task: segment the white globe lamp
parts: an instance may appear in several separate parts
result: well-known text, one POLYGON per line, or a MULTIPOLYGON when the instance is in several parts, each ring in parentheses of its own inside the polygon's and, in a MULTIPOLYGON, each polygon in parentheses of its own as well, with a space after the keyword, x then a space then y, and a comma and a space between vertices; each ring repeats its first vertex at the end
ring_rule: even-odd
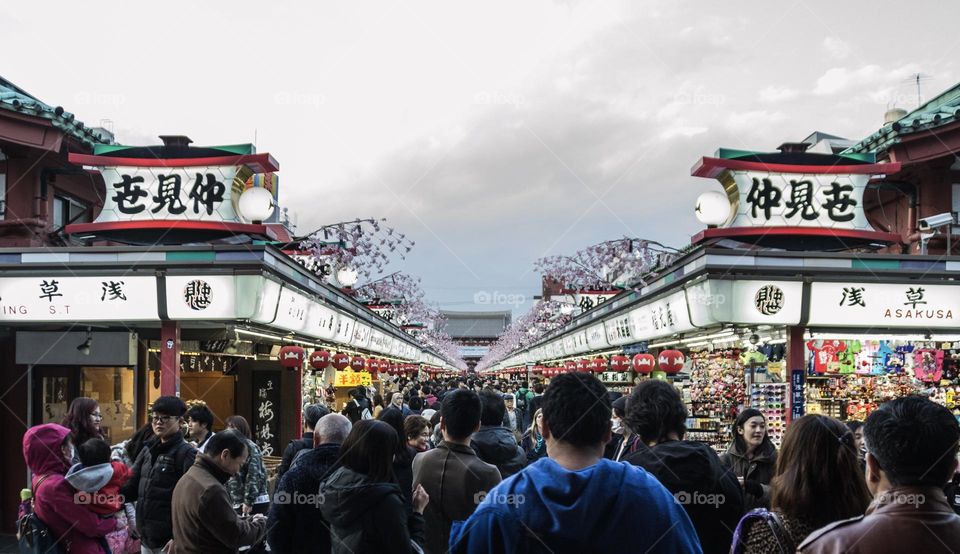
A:
POLYGON ((260 223, 268 219, 273 213, 275 206, 272 193, 268 190, 262 187, 253 187, 247 189, 240 195, 238 203, 238 209, 242 218, 251 223, 260 223))
POLYGON ((711 191, 701 194, 697 199, 695 213, 698 220, 709 227, 716 227, 726 222, 729 218, 731 209, 731 205, 725 193, 718 191, 711 191))
POLYGON ((353 268, 349 266, 339 267, 336 273, 336 277, 341 286, 345 288, 350 288, 354 286, 358 279, 358 272, 353 268))

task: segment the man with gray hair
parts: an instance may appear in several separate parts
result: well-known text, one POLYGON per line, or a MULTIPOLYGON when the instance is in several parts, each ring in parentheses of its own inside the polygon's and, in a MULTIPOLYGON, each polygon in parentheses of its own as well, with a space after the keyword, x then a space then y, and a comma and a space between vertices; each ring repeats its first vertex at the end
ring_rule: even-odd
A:
POLYGON ((273 553, 329 553, 331 549, 329 526, 323 519, 320 510, 322 498, 319 494, 319 484, 338 462, 340 448, 350 431, 352 426, 349 419, 337 413, 331 413, 320 418, 313 430, 313 449, 304 449, 297 455, 290 468, 279 480, 270 510, 268 522, 268 543, 273 553))

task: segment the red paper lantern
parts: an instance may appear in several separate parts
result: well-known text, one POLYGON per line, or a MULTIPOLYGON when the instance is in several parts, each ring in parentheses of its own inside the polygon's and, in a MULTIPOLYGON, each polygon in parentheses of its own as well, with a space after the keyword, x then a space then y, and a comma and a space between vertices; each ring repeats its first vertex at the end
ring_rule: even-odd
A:
POLYGON ((358 372, 364 370, 366 365, 364 359, 358 356, 353 356, 350 360, 349 364, 351 369, 358 372))
POLYGON ((632 364, 635 372, 643 374, 649 374, 655 369, 656 363, 656 359, 652 354, 646 353, 642 353, 634 355, 632 364))
POLYGON ((606 370, 607 364, 606 360, 602 357, 597 357, 589 362, 591 370, 596 373, 601 373, 606 370))
POLYGON ((626 356, 620 355, 616 355, 611 358, 610 362, 610 366, 611 370, 618 372, 623 372, 627 371, 630 365, 630 361, 626 356))
POLYGON ((577 366, 576 362, 572 360, 569 360, 564 362, 564 371, 568 373, 576 371, 577 367, 577 366))
POLYGON ((331 354, 329 351, 321 350, 316 350, 310 354, 309 361, 312 367, 317 370, 322 370, 329 366, 331 362, 331 354))
POLYGON ((658 358, 658 363, 661 370, 668 374, 676 374, 681 370, 685 361, 685 357, 680 351, 674 350, 666 350, 661 352, 658 358))
POLYGON ((342 353, 336 353, 332 358, 332 364, 336 370, 341 371, 348 367, 350 363, 350 358, 348 354, 342 353))
POLYGON ((589 372, 589 365, 588 367, 589 361, 586 359, 578 359, 575 363, 576 370, 579 372, 589 372))
POLYGON ((306 357, 306 352, 301 346, 289 345, 281 347, 279 354, 279 360, 282 366, 291 369, 295 369, 301 367, 306 357))
POLYGON ((376 373, 378 368, 378 363, 376 359, 372 358, 367 358, 364 362, 364 366, 367 371, 371 373, 376 373))

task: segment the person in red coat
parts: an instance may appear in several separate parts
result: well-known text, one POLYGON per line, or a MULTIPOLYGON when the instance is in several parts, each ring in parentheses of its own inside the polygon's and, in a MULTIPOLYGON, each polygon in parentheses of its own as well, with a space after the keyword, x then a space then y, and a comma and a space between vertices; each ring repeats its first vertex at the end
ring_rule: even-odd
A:
POLYGON ((29 428, 23 438, 22 445, 23 455, 27 466, 33 474, 32 481, 34 511, 38 518, 47 525, 68 553, 95 554, 106 552, 104 537, 117 528, 117 521, 111 517, 103 518, 75 501, 77 490, 66 481, 65 476, 74 455, 74 448, 70 439, 70 429, 57 424, 44 424, 29 428))

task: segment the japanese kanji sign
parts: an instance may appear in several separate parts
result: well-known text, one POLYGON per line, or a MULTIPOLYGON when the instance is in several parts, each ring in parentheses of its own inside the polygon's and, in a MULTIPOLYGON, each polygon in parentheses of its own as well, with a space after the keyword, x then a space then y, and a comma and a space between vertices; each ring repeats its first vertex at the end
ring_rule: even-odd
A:
POLYGON ((252 430, 254 434, 254 440, 265 456, 280 455, 280 442, 279 431, 281 408, 281 372, 273 370, 254 370, 252 374, 252 389, 253 393, 252 414, 252 430))
POLYGON ((153 320, 158 319, 157 284, 155 277, 125 275, 114 277, 35 277, 0 278, 0 321, 60 321, 153 320))
POLYGON ((853 325, 879 328, 888 327, 918 327, 931 329, 941 327, 957 327, 960 322, 960 286, 875 283, 812 283, 811 294, 810 325, 853 325))
POLYGON ((238 168, 233 166, 183 167, 117 167, 104 167, 101 171, 107 189, 103 209, 95 222, 108 222, 142 220, 183 220, 237 222, 241 221, 236 212, 233 197, 234 191, 244 189, 233 186, 238 168))
POLYGON ((372 383, 372 377, 370 373, 365 372, 343 371, 336 371, 334 384, 338 387, 345 387, 368 386, 372 383))
POLYGON ((863 193, 870 176, 859 174, 792 174, 749 171, 731 171, 739 201, 736 215, 727 227, 781 226, 823 227, 875 231, 867 221, 863 208, 863 193))

